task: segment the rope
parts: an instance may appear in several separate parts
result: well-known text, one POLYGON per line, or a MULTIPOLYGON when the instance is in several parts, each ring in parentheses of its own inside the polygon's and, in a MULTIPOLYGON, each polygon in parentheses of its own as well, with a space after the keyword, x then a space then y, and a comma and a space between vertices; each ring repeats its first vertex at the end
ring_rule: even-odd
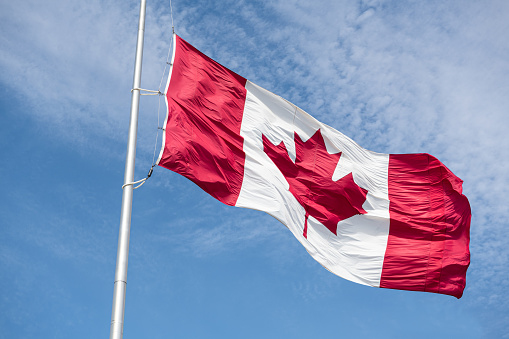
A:
POLYGON ((173 34, 175 32, 174 29, 173 16, 172 5, 172 1, 170 0, 170 13, 172 26, 172 30, 173 34))
POLYGON ((135 88, 131 89, 131 94, 134 90, 138 90, 141 92, 147 92, 145 93, 140 93, 140 95, 159 95, 158 106, 158 112, 157 114, 158 120, 157 124, 158 128, 156 132, 156 141, 155 139, 153 158, 152 165, 146 177, 143 179, 128 183, 125 183, 122 187, 123 190, 126 186, 137 185, 132 189, 136 189, 142 186, 151 176, 153 172, 153 168, 156 166, 155 161, 155 156, 157 148, 159 130, 164 130, 164 128, 160 127, 160 114, 161 98, 165 93, 161 92, 161 88, 166 72, 167 66, 171 64, 169 63, 171 49, 173 45, 173 35, 175 32, 173 17, 172 1, 170 0, 170 12, 172 28, 172 37, 170 41, 170 47, 169 47, 165 65, 158 89, 157 91, 153 90, 149 90, 140 88, 135 88))
MULTIPOLYGON (((155 157, 157 148, 157 144, 158 140, 159 130, 163 130, 164 132, 164 127, 160 127, 160 115, 161 97, 159 97, 158 104, 157 123, 158 129, 156 133, 156 138, 154 146, 153 159, 152 163, 154 164, 155 162, 155 157)), ((161 77, 160 83, 158 88, 158 92, 161 93, 161 87, 163 83, 164 77, 166 73, 167 66, 171 64, 169 61, 173 44, 173 33, 171 38, 164 69, 163 68, 163 73, 161 77)), ((172 11, 171 0, 170 1, 170 6, 172 25, 172 30, 174 34, 173 18, 172 11)))
MULTIPOLYGON (((160 92, 161 88, 164 78, 164 76, 166 73, 167 66, 171 63, 169 61, 171 49, 173 45, 173 35, 172 33, 172 37, 170 41, 170 46, 168 49, 167 57, 166 59, 165 66, 163 72, 158 89, 160 92)), ((172 29, 174 29, 173 26, 172 29)))
POLYGON ((159 131, 164 129, 161 127, 159 127, 160 123, 160 108, 161 98, 160 96, 158 102, 158 106, 157 119, 158 119, 157 124, 158 128, 156 132, 156 139, 155 139, 153 155, 152 166, 155 166, 155 159, 157 147, 159 131))

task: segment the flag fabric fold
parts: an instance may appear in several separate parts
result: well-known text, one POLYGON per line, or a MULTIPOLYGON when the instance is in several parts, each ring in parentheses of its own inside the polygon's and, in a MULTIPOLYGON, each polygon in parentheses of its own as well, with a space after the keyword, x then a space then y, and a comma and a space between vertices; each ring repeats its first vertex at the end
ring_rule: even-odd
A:
POLYGON ((469 233, 471 212, 467 198, 462 193, 462 181, 437 159, 427 154, 381 154, 366 150, 338 131, 318 121, 304 111, 280 97, 256 85, 204 55, 180 37, 175 35, 171 70, 165 93, 168 108, 162 147, 158 161, 159 165, 185 176, 215 198, 228 205, 256 209, 270 214, 287 226, 315 260, 333 273, 346 279, 370 286, 447 294, 460 298, 465 287, 466 272, 470 262, 469 233))

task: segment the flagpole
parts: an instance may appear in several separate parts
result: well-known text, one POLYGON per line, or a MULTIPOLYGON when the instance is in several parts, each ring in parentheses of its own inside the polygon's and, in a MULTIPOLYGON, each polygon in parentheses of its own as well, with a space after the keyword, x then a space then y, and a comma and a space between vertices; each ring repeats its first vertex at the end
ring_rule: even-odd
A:
POLYGON ((141 0, 135 62, 133 84, 128 142, 125 170, 119 234, 116 265, 114 287, 113 301, 110 334, 110 339, 122 339, 123 333, 124 314, 126 290, 129 244, 131 217, 133 193, 133 187, 135 162, 138 118, 141 80, 143 49, 145 22, 146 0, 141 0))

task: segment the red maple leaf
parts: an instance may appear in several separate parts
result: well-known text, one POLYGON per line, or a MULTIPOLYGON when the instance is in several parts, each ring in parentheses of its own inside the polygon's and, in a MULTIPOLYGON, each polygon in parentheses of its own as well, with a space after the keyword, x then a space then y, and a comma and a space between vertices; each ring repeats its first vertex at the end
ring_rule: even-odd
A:
POLYGON ((296 159, 294 163, 290 158, 283 142, 276 146, 271 143, 266 137, 262 135, 264 151, 284 175, 290 186, 289 190, 306 211, 303 237, 307 237, 307 219, 311 215, 336 235, 338 222, 358 214, 368 213, 361 207, 366 199, 367 190, 360 187, 354 182, 352 172, 337 181, 331 180, 342 153, 331 154, 327 152, 320 129, 307 141, 303 142, 296 132, 294 136, 296 148, 296 159))

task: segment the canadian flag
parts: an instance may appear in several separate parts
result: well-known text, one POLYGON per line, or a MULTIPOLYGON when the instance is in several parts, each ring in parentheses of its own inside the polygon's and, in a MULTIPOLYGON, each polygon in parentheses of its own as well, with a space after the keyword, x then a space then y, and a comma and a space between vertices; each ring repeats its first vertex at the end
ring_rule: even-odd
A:
POLYGON ((174 36, 172 65, 165 93, 168 110, 162 147, 158 161, 159 165, 185 176, 215 198, 229 205, 259 210, 270 214, 286 225, 314 259, 331 272, 346 279, 370 286, 447 294, 460 298, 464 290, 466 273, 470 261, 469 234, 471 214, 468 200, 462 193, 462 181, 437 159, 427 154, 381 154, 366 150, 338 131, 320 122, 288 101, 254 84, 206 56, 178 36, 174 36))

